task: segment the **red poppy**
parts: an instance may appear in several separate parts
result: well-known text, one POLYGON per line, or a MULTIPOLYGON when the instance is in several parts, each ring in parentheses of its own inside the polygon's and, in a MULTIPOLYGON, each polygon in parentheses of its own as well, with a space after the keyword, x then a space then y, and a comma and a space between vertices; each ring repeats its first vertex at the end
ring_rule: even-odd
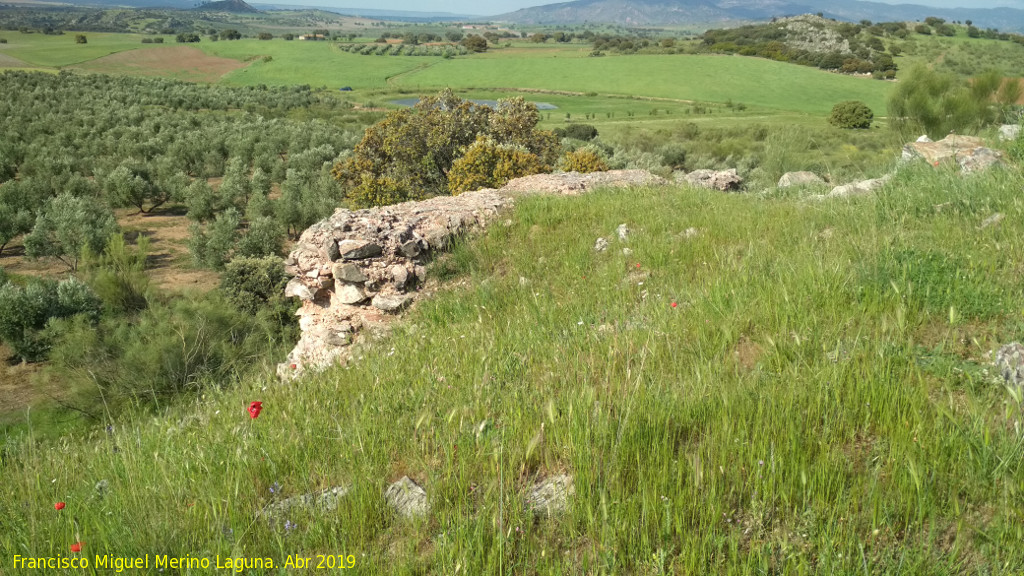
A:
POLYGON ((641 266, 641 264, 640 263, 636 263, 636 268, 638 268, 638 270, 641 266))
POLYGON ((262 408, 262 402, 258 401, 253 401, 249 406, 248 411, 252 420, 258 417, 262 408))
POLYGON ((291 369, 297 369, 297 364, 293 363, 292 365, 291 363, 291 369))
POLYGON ((55 503, 54 508, 59 511, 64 509, 66 505, 65 502, 59 502, 55 503))
POLYGON ((79 542, 75 542, 77 543, 71 545, 70 548, 71 552, 77 553, 81 551, 83 547, 83 543, 79 542))
POLYGON ((676 308, 677 307, 677 303, 675 302, 671 302, 671 306, 672 308, 676 308))

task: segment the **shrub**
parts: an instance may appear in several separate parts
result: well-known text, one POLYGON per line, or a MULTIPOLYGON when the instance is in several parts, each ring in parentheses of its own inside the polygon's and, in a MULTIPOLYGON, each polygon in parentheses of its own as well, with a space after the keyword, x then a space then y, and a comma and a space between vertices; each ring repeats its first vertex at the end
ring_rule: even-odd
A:
POLYGON ((931 28, 924 24, 919 24, 914 27, 914 31, 919 34, 924 35, 931 35, 931 28))
POLYGON ((270 40, 274 37, 272 33, 266 32, 260 32, 257 36, 259 40, 270 40))
POLYGON ((550 167, 544 165, 538 157, 521 146, 502 144, 498 144, 491 138, 481 135, 452 166, 448 175, 450 191, 454 196, 463 192, 485 188, 499 188, 513 178, 549 171, 550 167))
POLYGON ((869 107, 862 102, 858 101, 847 101, 835 105, 829 117, 829 123, 840 128, 849 129, 864 129, 869 128, 873 120, 873 113, 869 107))
POLYGON ((231 303, 241 311, 254 314, 272 305, 287 303, 283 296, 284 287, 288 281, 282 260, 276 257, 250 258, 244 257, 234 259, 227 264, 221 278, 220 289, 231 303))
POLYGON ((583 173, 606 171, 609 169, 608 164, 601 157, 598 152, 588 147, 569 152, 564 155, 560 163, 560 168, 568 173, 572 171, 583 173))
POLYGON ((686 149, 682 144, 673 142, 665 145, 659 151, 662 158, 663 164, 677 170, 685 169, 686 153, 686 149))
POLYGON ((84 268, 89 277, 89 282, 91 287, 107 309, 117 314, 132 314, 148 307, 149 280, 145 272, 149 244, 148 237, 140 234, 136 250, 129 248, 122 234, 114 234, 110 238, 102 255, 91 256, 86 260, 84 268))
POLYGON ((558 141, 552 132, 536 130, 540 116, 535 106, 519 98, 499 101, 496 110, 461 100, 447 90, 437 95, 422 99, 414 108, 390 112, 385 119, 367 129, 361 142, 356 146, 353 154, 335 166, 332 173, 345 187, 347 196, 354 204, 363 206, 388 204, 427 197, 450 192, 448 175, 455 161, 482 135, 491 137, 496 144, 521 146, 545 165, 553 164, 558 152, 558 141))
POLYGON ((87 44, 87 37, 82 34, 78 34, 75 36, 75 40, 76 44, 87 44))
POLYGON ((941 74, 922 66, 916 66, 896 87, 889 98, 888 107, 890 124, 905 139, 924 132, 934 139, 941 138, 953 131, 961 133, 975 131, 995 120, 998 107, 991 105, 1018 96, 1009 91, 999 91, 1003 81, 1003 75, 993 70, 969 81, 963 81, 951 75, 941 74))
POLYGON ((556 128, 553 133, 560 138, 572 138, 577 140, 588 141, 592 140, 598 136, 598 131, 596 127, 586 124, 572 124, 563 128, 556 128))
POLYGON ((24 288, 10 283, 0 285, 0 339, 9 345, 17 357, 29 363, 45 358, 50 342, 49 335, 43 332, 50 319, 70 317, 81 314, 91 322, 98 321, 102 303, 89 288, 73 277, 59 283, 47 280, 32 279, 24 288))

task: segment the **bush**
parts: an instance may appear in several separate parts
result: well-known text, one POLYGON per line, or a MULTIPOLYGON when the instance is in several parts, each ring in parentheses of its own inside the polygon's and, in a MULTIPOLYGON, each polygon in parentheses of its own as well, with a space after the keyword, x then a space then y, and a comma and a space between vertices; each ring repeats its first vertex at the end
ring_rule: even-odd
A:
POLYGON ((283 298, 283 291, 288 279, 283 263, 280 258, 274 257, 252 258, 248 256, 231 260, 226 266, 221 278, 220 288, 230 302, 240 310, 254 314, 273 300, 283 298))
POLYGON ((411 109, 398 110, 388 114, 386 118, 368 129, 352 155, 334 167, 332 174, 342 183, 351 202, 360 206, 381 205, 422 198, 450 192, 448 176, 453 164, 481 135, 490 137, 499 145, 521 146, 545 165, 553 164, 558 152, 558 143, 553 133, 535 129, 540 119, 536 106, 519 98, 500 101, 495 109, 461 100, 447 90, 435 96, 424 98, 411 109))
POLYGON ((862 102, 858 101, 845 101, 834 106, 829 117, 829 123, 840 128, 849 129, 864 129, 869 128, 873 120, 873 113, 869 107, 862 102))
POLYGON ((556 128, 553 133, 560 138, 572 138, 577 140, 588 141, 592 140, 598 136, 598 131, 596 127, 586 124, 572 124, 563 128, 556 128))
POLYGON ((87 44, 87 37, 82 34, 78 34, 75 36, 75 40, 76 44, 87 44))
POLYGON ((50 319, 71 317, 80 314, 90 322, 96 322, 99 318, 102 303, 89 288, 73 277, 59 283, 47 280, 31 280, 24 288, 10 283, 0 285, 0 339, 11 347, 16 356, 27 362, 32 362, 44 359, 49 348, 50 336, 43 331, 50 319))
POLYGON ((497 144, 492 138, 481 135, 453 165, 448 175, 450 191, 454 196, 463 192, 485 188, 499 188, 513 178, 549 171, 550 167, 543 164, 539 158, 521 146, 497 144))
POLYGON ((563 171, 584 173, 606 171, 610 168, 598 152, 588 147, 569 152, 564 155, 559 166, 563 171))
MULTIPOLYGON (((999 107, 992 104, 1010 105, 1019 97, 1019 91, 1000 89, 1004 85, 1002 73, 990 71, 966 82, 951 75, 941 74, 920 65, 913 69, 896 87, 890 96, 888 104, 890 124, 905 139, 924 132, 934 139, 939 139, 953 131, 960 133, 973 132, 995 121, 999 107)), ((1006 87, 1012 88, 1012 83, 1005 83, 1006 87)))

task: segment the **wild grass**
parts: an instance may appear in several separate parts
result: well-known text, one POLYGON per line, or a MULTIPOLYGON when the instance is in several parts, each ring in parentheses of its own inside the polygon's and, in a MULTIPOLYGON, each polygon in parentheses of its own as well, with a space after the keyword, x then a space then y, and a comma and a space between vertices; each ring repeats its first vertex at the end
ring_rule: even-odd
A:
POLYGON ((445 286, 349 365, 284 386, 268 378, 208 392, 157 416, 138 414, 112 423, 112 428, 46 442, 27 434, 5 439, 0 492, 0 553, 7 569, 13 556, 69 556, 68 546, 80 537, 87 554, 263 557, 282 565, 288 555, 353 554, 356 574, 1010 574, 1024 570, 1021 404, 986 373, 987 351, 1024 334, 1022 177, 1015 169, 968 176, 910 166, 874 196, 828 203, 716 193, 671 187, 597 191, 579 198, 523 197, 510 219, 434 261, 430 271, 445 286), (561 473, 573 475, 576 493, 566 514, 536 521, 524 508, 524 495, 534 480, 561 473), (340 484, 352 489, 334 512, 295 511, 271 524, 257 514, 276 500, 340 484), (432 509, 423 520, 404 521, 388 511, 381 492, 404 474, 426 487, 432 509), (611 238, 621 222, 633 232, 601 254, 592 250, 596 236, 611 238), (263 400, 263 415, 251 421, 244 410, 252 400, 263 400), (993 212, 1006 214, 1000 226, 978 227, 993 212), (102 496, 94 486, 105 479, 110 485, 102 496))

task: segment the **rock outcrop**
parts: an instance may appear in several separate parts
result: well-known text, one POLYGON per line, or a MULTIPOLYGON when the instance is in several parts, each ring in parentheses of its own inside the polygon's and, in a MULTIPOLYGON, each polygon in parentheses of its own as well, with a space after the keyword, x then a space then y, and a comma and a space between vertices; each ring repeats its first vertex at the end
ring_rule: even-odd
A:
POLYGON ((682 176, 684 182, 693 186, 722 191, 735 191, 741 189, 744 180, 738 175, 737 170, 734 168, 728 170, 720 171, 704 169, 695 170, 682 176))
POLYGON ((515 196, 534 193, 577 195, 593 188, 666 184, 665 180, 640 169, 583 174, 575 173, 534 175, 513 180, 499 190, 487 189, 467 193, 356 211, 339 209, 330 217, 312 226, 301 235, 297 247, 286 260, 286 270, 292 277, 285 289, 285 295, 303 300, 298 315, 302 336, 284 363, 278 365, 278 375, 283 379, 290 379, 311 368, 319 369, 344 360, 362 333, 384 331, 397 314, 415 301, 424 278, 426 261, 436 252, 447 248, 453 237, 468 231, 484 229, 503 210, 513 205, 515 196))
POLYGON ((787 172, 781 177, 777 185, 778 188, 785 188, 793 186, 810 185, 824 184, 826 182, 815 173, 807 171, 801 171, 797 172, 787 172))
POLYGON ((999 375, 1005 384, 1008 386, 1020 389, 1024 388, 1024 346, 1019 342, 1014 342, 1003 346, 996 351, 994 364, 999 375))
POLYGON ((1001 125, 999 129, 999 139, 1002 141, 1010 141, 1015 140, 1019 137, 1021 130, 1021 126, 1017 124, 1007 124, 1005 125, 1001 125))
POLYGON ((952 134, 938 141, 931 141, 924 138, 904 146, 902 156, 903 161, 922 159, 935 166, 947 163, 956 163, 965 172, 974 172, 984 170, 1003 163, 1003 156, 1002 152, 985 147, 981 138, 952 134))

